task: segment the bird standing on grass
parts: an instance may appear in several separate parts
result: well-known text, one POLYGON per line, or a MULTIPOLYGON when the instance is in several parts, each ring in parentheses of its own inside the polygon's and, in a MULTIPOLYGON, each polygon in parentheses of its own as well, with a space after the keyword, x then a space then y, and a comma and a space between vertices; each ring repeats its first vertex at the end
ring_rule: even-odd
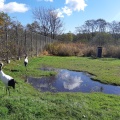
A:
MULTIPOLYGON (((25 67, 27 67, 28 61, 28 56, 25 56, 24 63, 25 67)), ((27 71, 27 68, 26 69, 27 71)))
POLYGON ((9 88, 10 86, 14 88, 12 89, 15 89, 15 85, 17 82, 10 76, 6 74, 2 71, 3 63, 0 62, 0 80, 5 84, 6 88, 6 95, 7 93, 7 89, 9 93, 10 96, 10 92, 9 88))

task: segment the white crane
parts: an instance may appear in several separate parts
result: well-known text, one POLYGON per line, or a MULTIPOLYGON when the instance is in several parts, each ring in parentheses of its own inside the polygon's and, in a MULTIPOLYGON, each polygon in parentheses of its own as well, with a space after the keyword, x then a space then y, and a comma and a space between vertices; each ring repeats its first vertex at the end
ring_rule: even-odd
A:
POLYGON ((25 68, 27 66, 28 62, 28 56, 25 56, 24 62, 25 68))
POLYGON ((9 88, 10 86, 14 88, 12 89, 15 89, 15 85, 17 82, 10 76, 6 74, 2 71, 3 63, 0 62, 0 80, 5 84, 6 88, 6 95, 7 93, 7 89, 9 93, 10 96, 10 92, 9 88))

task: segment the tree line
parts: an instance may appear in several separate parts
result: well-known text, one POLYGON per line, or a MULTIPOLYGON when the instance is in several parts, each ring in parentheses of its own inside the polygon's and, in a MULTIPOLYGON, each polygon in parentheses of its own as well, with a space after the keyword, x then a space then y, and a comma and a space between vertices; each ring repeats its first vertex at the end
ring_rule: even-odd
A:
POLYGON ((58 13, 54 10, 56 9, 50 8, 49 9, 42 7, 38 7, 40 8, 36 8, 32 11, 34 20, 35 20, 32 24, 28 23, 25 27, 18 21, 16 17, 12 18, 9 17, 8 14, 4 13, 5 12, 0 12, 0 44, 1 42, 0 48, 2 48, 0 51, 2 57, 4 52, 6 56, 10 56, 7 54, 11 53, 19 57, 20 55, 24 53, 25 54, 29 53, 32 57, 33 51, 37 55, 39 50, 37 49, 41 49, 41 47, 45 46, 45 44, 50 42, 51 41, 53 42, 54 40, 66 42, 66 41, 88 43, 92 45, 102 46, 108 44, 112 44, 119 45, 120 37, 120 22, 116 21, 108 22, 103 19, 99 19, 95 20, 94 19, 85 21, 86 22, 82 25, 75 28, 75 33, 67 32, 69 33, 64 33, 63 22, 57 15, 58 13), (38 43, 39 40, 39 44, 38 43))
POLYGON ((118 21, 116 21, 108 22, 103 19, 99 19, 95 20, 91 19, 93 20, 88 20, 82 25, 75 28, 75 33, 71 33, 71 32, 64 34, 61 35, 57 38, 64 41, 67 41, 69 38, 69 41, 77 42, 81 42, 95 44, 99 44, 97 45, 101 46, 105 44, 112 44, 110 43, 118 44, 120 40, 120 22, 118 21))
POLYGON ((11 57, 15 57, 19 59, 22 56, 26 54, 31 55, 37 55, 43 50, 45 45, 50 43, 52 42, 56 42, 55 38, 54 40, 53 37, 53 31, 52 34, 44 33, 44 32, 41 27, 38 23, 39 22, 35 21, 32 23, 25 26, 24 26, 15 18, 10 18, 7 13, 1 12, 0 13, 0 59, 3 58, 7 60, 8 61, 11 57), (17 20, 14 20, 15 19, 17 20))

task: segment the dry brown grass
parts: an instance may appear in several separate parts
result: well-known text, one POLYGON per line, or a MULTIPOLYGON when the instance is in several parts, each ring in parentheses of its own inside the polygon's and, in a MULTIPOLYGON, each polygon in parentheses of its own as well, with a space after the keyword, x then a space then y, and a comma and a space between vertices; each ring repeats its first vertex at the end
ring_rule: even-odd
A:
POLYGON ((120 47, 119 46, 111 45, 109 46, 104 47, 103 56, 106 57, 120 58, 120 47))
POLYGON ((50 54, 61 56, 82 56, 83 54, 82 53, 82 49, 86 46, 84 44, 78 43, 53 43, 55 44, 51 44, 46 47, 46 50, 49 51, 50 54))
MULTIPOLYGON (((95 57, 97 56, 97 46, 91 46, 86 44, 78 43, 55 43, 51 44, 50 43, 47 47, 46 45, 46 52, 47 50, 49 55, 50 54, 60 56, 78 56, 95 57)), ((115 45, 106 45, 108 46, 103 46, 102 49, 102 55, 103 57, 107 57, 120 58, 120 47, 115 45)))

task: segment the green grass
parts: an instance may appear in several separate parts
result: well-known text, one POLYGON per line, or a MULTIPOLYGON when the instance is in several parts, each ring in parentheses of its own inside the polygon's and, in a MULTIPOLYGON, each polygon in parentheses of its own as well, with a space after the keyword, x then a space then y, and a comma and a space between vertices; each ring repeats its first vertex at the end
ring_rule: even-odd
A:
POLYGON ((73 70, 82 71, 86 71, 94 75, 93 77, 95 80, 99 80, 102 82, 112 84, 120 85, 120 77, 119 73, 120 65, 120 61, 119 59, 105 58, 99 59, 95 59, 79 57, 62 57, 44 56, 46 57, 30 58, 29 57, 29 62, 27 70, 27 73, 23 65, 23 60, 19 61, 13 61, 9 64, 5 64, 3 69, 5 73, 9 74, 9 75, 13 76, 18 83, 16 86, 16 90, 15 91, 11 89, 11 94, 10 96, 5 94, 5 90, 3 90, 3 86, 4 86, 2 82, 0 82, 0 119, 3 120, 39 120, 48 120, 46 119, 53 120, 97 120, 120 120, 120 96, 118 95, 111 95, 100 93, 48 93, 50 92, 43 93, 36 90, 29 84, 25 82, 26 76, 32 76, 36 77, 47 76, 55 74, 54 72, 50 72, 42 71, 39 68, 43 66, 48 66, 58 68, 63 68, 73 70), (11 72, 11 68, 13 70, 19 70, 15 72, 11 72))

